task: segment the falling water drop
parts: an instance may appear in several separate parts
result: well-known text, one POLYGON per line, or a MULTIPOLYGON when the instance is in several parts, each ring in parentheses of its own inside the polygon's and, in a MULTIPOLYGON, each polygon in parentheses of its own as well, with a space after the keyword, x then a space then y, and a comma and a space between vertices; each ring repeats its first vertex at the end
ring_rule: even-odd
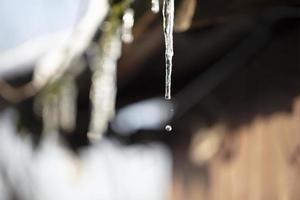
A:
POLYGON ((166 67, 165 88, 165 99, 170 100, 171 98, 171 82, 172 66, 173 48, 173 36, 174 16, 174 0, 164 0, 162 14, 163 12, 163 29, 165 41, 165 57, 166 67))
POLYGON ((151 0, 151 11, 154 13, 158 13, 160 9, 159 4, 159 0, 151 0))
POLYGON ((172 130, 172 126, 170 125, 166 125, 165 128, 166 131, 171 132, 172 130))

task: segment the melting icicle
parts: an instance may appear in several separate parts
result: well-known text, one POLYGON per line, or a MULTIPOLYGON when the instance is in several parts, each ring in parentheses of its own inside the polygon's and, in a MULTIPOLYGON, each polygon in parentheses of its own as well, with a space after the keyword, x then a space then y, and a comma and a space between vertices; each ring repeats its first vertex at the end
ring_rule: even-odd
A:
POLYGON ((92 80, 92 84, 90 96, 92 104, 92 112, 90 125, 89 129, 88 138, 92 141, 96 141, 100 139, 107 128, 108 122, 113 118, 115 110, 116 83, 116 73, 117 61, 120 55, 121 51, 121 43, 119 31, 117 33, 105 48, 101 49, 97 46, 93 49, 95 51, 92 59, 91 65, 93 72, 92 80))
POLYGON ((163 26, 165 41, 166 50, 165 51, 166 68, 165 93, 165 99, 170 100, 171 98, 171 81, 172 67, 173 47, 173 35, 174 15, 174 0, 164 0, 162 13, 163 11, 163 26))
POLYGON ((59 128, 58 116, 59 111, 58 110, 58 96, 54 94, 48 94, 45 98, 45 99, 42 106, 42 111, 43 127, 43 131, 44 133, 53 132, 57 132, 59 128))
POLYGON ((69 132, 74 130, 76 121, 76 115, 77 111, 76 108, 77 90, 76 86, 75 81, 72 77, 71 79, 64 82, 60 92, 59 111, 60 123, 60 127, 64 130, 69 132))
POLYGON ((122 41, 126 43, 131 43, 133 41, 133 37, 132 30, 134 23, 134 10, 130 8, 129 8, 125 10, 123 17, 122 34, 122 41))
POLYGON ((154 13, 158 13, 160 9, 159 4, 159 0, 151 0, 151 11, 154 13))

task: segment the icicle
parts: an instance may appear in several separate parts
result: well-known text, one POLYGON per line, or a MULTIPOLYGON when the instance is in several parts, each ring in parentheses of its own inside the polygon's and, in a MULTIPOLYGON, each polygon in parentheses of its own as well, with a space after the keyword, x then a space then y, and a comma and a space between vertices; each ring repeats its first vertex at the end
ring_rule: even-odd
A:
POLYGON ((174 29, 175 31, 179 31, 180 32, 185 31, 189 29, 192 23, 192 20, 195 13, 197 4, 197 0, 183 0, 180 5, 177 9, 175 20, 174 29))
POLYGON ((171 98, 171 81, 172 67, 173 47, 173 35, 174 15, 174 0, 164 0, 162 13, 163 11, 163 26, 165 41, 166 50, 165 51, 166 68, 165 93, 165 99, 170 100, 171 98))
POLYGON ((44 101, 43 100, 42 110, 43 128, 43 132, 46 133, 54 132, 58 132, 59 127, 58 124, 58 112, 59 114, 58 107, 58 96, 54 94, 47 94, 44 101))
POLYGON ((130 8, 126 9, 123 16, 122 33, 122 38, 123 42, 127 43, 131 43, 133 41, 133 37, 132 30, 134 23, 134 10, 130 8))
POLYGON ((73 131, 75 127, 77 110, 76 108, 77 90, 74 78, 70 78, 70 80, 65 80, 63 84, 60 92, 59 107, 60 127, 64 130, 68 132, 73 131))
POLYGON ((160 9, 159 2, 159 0, 151 0, 151 11, 154 13, 158 13, 160 9))
POLYGON ((92 112, 90 125, 88 134, 88 138, 92 141, 96 141, 100 139, 107 128, 108 122, 113 118, 115 110, 116 81, 116 73, 117 61, 120 55, 121 51, 121 44, 119 30, 117 33, 112 39, 106 47, 100 50, 97 45, 97 47, 93 49, 95 58, 92 59, 91 65, 93 72, 92 80, 92 84, 90 96, 92 104, 92 112))

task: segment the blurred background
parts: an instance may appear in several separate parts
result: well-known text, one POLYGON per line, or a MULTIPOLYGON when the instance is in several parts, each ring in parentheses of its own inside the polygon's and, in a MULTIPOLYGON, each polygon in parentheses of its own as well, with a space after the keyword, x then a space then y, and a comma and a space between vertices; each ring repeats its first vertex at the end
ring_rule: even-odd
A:
POLYGON ((102 199, 107 200, 121 199, 164 200, 237 200, 241 199, 258 200, 296 200, 300 198, 299 186, 300 124, 300 2, 296 0, 208 0, 175 0, 174 49, 171 101, 164 101, 165 75, 165 50, 161 11, 153 14, 150 0, 129 1, 125 0, 112 1, 100 0, 29 0, 25 2, 14 0, 0 0, 0 200, 102 199), (124 36, 124 32, 130 35, 132 30, 133 41, 124 36), (172 125, 172 131, 165 131, 166 124, 172 125), (131 20, 134 11, 134 24, 131 31, 131 20))

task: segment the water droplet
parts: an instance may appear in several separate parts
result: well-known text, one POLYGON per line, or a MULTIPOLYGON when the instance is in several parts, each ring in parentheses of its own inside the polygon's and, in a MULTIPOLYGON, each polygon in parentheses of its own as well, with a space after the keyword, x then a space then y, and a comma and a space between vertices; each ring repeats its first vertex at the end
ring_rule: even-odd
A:
POLYGON ((165 128, 165 130, 169 132, 172 131, 172 126, 170 125, 166 125, 165 128))

